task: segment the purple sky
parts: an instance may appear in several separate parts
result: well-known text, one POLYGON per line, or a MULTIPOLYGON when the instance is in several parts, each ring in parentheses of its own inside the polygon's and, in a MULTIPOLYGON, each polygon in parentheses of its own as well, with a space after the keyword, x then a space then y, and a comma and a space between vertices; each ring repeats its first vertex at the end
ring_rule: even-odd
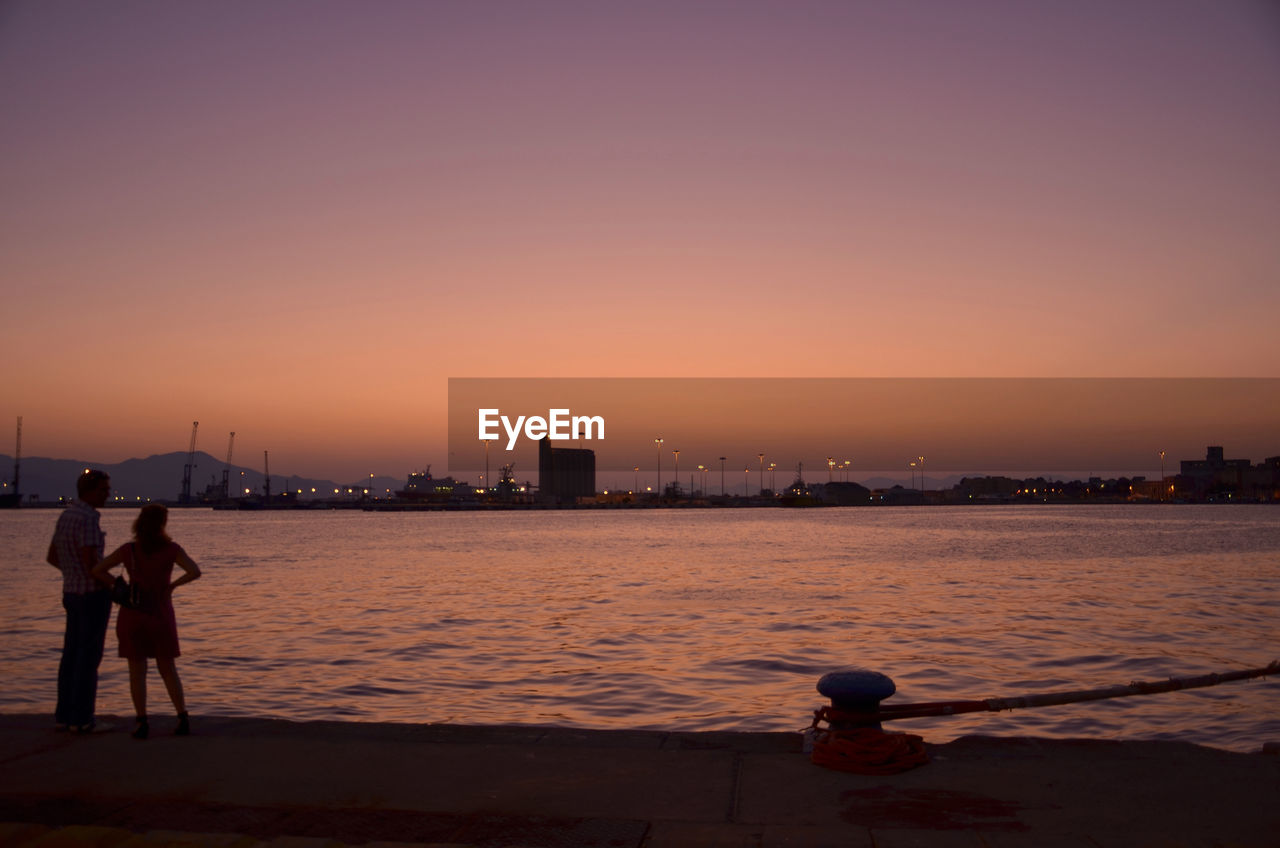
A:
POLYGON ((484 376, 1280 376, 1275 327, 1280 291, 1280 14, 1275 3, 1196 0, 1029 2, 66 2, 35 0, 0 5, 0 245, 9 354, 0 365, 0 423, 24 415, 24 454, 113 460, 185 448, 193 419, 219 454, 231 429, 245 457, 269 448, 284 472, 338 477, 393 474, 446 458, 446 378, 484 376))

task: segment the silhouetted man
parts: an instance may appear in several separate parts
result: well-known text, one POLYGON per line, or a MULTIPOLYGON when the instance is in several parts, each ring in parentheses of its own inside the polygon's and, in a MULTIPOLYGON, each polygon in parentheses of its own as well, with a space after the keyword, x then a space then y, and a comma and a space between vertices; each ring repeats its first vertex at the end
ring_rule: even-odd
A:
POLYGON ((46 560, 63 573, 63 605, 66 612, 66 625, 63 650, 59 669, 55 719, 57 729, 88 733, 95 729, 95 707, 99 665, 102 658, 111 608, 110 591, 93 579, 90 572, 104 556, 105 534, 101 529, 98 509, 104 506, 110 492, 110 478, 104 471, 86 470, 77 481, 78 498, 59 517, 46 560))

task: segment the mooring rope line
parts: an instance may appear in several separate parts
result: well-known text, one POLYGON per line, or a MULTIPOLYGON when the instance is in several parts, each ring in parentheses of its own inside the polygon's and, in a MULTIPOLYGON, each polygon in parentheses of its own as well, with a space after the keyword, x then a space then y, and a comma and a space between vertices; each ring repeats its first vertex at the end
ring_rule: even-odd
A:
POLYGON ((1057 705, 1139 695, 1156 694, 1211 686, 1219 684, 1280 674, 1280 659, 1264 667, 1153 682, 1134 681, 1128 684, 1096 689, 971 700, 895 705, 881 705, 876 712, 845 714, 844 720, 868 724, 903 718, 952 715, 980 711, 1000 711, 1057 705))
POLYGON ((1222 683, 1280 674, 1280 659, 1262 668, 1212 674, 1154 682, 1139 682, 1097 689, 974 700, 880 706, 868 711, 840 709, 833 705, 816 709, 809 731, 813 737, 812 762, 828 768, 868 775, 888 775, 908 770, 928 762, 928 755, 922 737, 914 734, 884 732, 878 723, 888 720, 914 717, 941 716, 983 711, 1000 711, 1176 691, 1217 685, 1222 683))

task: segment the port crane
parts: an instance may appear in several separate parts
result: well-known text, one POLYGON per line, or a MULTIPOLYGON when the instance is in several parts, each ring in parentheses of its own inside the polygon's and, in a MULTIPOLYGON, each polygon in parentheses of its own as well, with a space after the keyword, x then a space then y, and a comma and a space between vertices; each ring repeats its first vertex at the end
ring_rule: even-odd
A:
POLYGON ((0 495, 0 507, 19 507, 21 499, 19 486, 20 478, 21 437, 22 427, 22 417, 18 415, 17 419, 13 477, 12 482, 12 491, 0 495))
POLYGON ((188 454, 183 476, 182 488, 179 499, 180 503, 186 504, 191 502, 191 481, 192 473, 195 467, 195 453, 198 425, 198 421, 194 421, 192 429, 188 454))
POLYGON ((22 424, 22 417, 18 415, 16 425, 15 448, 13 480, 12 480, 15 498, 20 495, 20 468, 21 446, 22 424))
POLYGON ((235 435, 235 431, 231 431, 229 439, 226 460, 223 471, 220 492, 221 496, 221 500, 225 501, 229 499, 229 475, 232 459, 232 453, 235 435))

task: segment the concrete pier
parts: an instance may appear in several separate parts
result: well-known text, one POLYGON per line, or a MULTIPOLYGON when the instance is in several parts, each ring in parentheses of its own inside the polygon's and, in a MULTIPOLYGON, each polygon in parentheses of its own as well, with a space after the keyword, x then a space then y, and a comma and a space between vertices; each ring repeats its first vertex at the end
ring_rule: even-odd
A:
POLYGON ((847 846, 851 848, 1065 846, 1275 846, 1280 844, 1280 756, 1226 752, 1184 743, 971 737, 929 747, 932 762, 902 775, 869 777, 826 770, 810 763, 799 734, 593 731, 536 727, 339 723, 193 716, 193 736, 172 737, 172 717, 153 716, 150 740, 131 740, 129 718, 114 718, 115 730, 84 737, 55 732, 48 716, 0 714, 0 848, 145 848, 162 845, 202 848, 329 848, 388 843, 446 846, 608 846, 612 848, 847 846))

